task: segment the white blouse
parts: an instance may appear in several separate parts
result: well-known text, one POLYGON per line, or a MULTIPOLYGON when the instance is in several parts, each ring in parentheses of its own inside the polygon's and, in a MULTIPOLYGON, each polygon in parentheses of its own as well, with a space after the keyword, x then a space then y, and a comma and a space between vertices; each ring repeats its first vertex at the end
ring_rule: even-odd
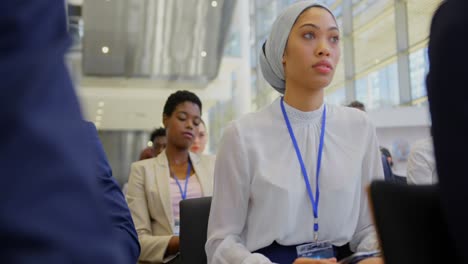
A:
MULTIPOLYGON (((314 234, 313 229, 314 219, 311 204, 295 151, 280 108, 280 98, 259 112, 249 114, 233 122, 225 129, 216 160, 214 190, 209 221, 206 248, 209 263, 271 263, 264 255, 250 253, 267 246, 276 241, 282 245, 294 245, 313 241, 314 234)), ((319 229, 318 236, 319 241, 328 241, 337 246, 341 246, 349 242, 352 251, 367 251, 377 249, 377 239, 370 215, 366 189, 372 180, 384 178, 379 147, 374 126, 369 120, 364 112, 352 108, 327 105, 327 118, 320 177, 319 229)), ((301 152, 308 174, 315 199, 316 177, 315 172, 316 168, 323 104, 317 111, 303 112, 288 106, 285 101, 285 107, 301 152)))

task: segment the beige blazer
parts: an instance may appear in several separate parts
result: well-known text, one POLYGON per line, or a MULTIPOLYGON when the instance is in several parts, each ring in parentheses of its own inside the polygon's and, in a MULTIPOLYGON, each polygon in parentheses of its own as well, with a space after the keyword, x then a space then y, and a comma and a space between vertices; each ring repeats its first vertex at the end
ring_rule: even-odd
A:
MULTIPOLYGON (((172 207, 170 195, 170 172, 166 152, 164 151, 155 158, 139 161, 132 164, 131 169, 126 197, 138 235, 141 248, 141 252, 139 261, 145 263, 163 263, 170 259, 171 255, 164 259, 164 255, 169 241, 173 235, 174 224, 172 207)), ((190 152, 190 158, 196 175, 201 185, 203 196, 211 196, 213 189, 214 160, 212 156, 198 155, 190 152)))

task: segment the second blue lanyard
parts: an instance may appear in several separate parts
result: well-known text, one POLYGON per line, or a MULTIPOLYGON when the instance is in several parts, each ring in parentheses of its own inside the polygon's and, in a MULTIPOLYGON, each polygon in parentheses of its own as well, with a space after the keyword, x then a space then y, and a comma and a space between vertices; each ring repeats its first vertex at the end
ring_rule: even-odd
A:
POLYGON ((183 189, 176 175, 171 172, 171 173, 177 184, 179 188, 181 194, 182 200, 185 200, 187 195, 187 191, 188 183, 191 172, 191 163, 189 158, 188 162, 186 178, 185 183, 185 188, 183 189))

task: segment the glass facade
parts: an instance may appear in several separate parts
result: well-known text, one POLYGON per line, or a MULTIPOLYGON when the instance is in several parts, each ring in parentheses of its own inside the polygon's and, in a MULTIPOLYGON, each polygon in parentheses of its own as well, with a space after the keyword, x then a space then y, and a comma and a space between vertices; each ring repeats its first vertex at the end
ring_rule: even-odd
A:
MULTIPOLYGON (((341 105, 345 105, 354 100, 362 101, 368 110, 400 106, 402 103, 400 94, 410 93, 412 104, 422 104, 426 96, 425 77, 428 71, 427 47, 430 24, 433 13, 442 0, 406 0, 402 9, 395 0, 323 0, 318 2, 326 5, 332 10, 336 17, 338 25, 342 32, 342 36, 340 45, 342 53, 341 59, 336 69, 333 81, 325 90, 327 103, 341 105), (409 62, 407 66, 410 70, 409 84, 401 88, 402 78, 399 73, 399 66, 398 61, 409 62), (401 39, 397 39, 397 29, 406 31, 407 37, 403 45, 401 39), (352 21, 351 31, 344 35, 343 21, 352 21), (402 24, 396 17, 403 17, 407 17, 407 23, 402 24), (346 4, 352 8, 349 12, 345 12, 346 4), (346 56, 348 52, 352 52, 353 56, 346 56), (402 56, 406 56, 407 60, 401 60, 402 56), (352 17, 344 18, 349 13, 352 17)), ((250 2, 250 13, 251 37, 250 41, 251 51, 251 76, 252 112, 270 103, 279 95, 263 78, 258 63, 258 55, 275 19, 284 8, 297 1, 291 0, 255 0, 250 2)), ((232 117, 233 102, 227 102, 225 107, 219 106, 218 110, 228 111, 232 117)), ((228 119, 221 115, 216 115, 215 122, 219 122, 219 129, 228 119)), ((228 55, 236 54, 228 43, 228 55)), ((237 27, 235 21, 232 27, 237 27)), ((230 43, 236 41, 232 38, 230 43)))
MULTIPOLYGON (((336 16, 339 27, 343 29, 342 24, 345 4, 351 2, 352 10, 352 31, 349 38, 343 38, 341 43, 342 57, 336 70, 334 79, 326 91, 327 102, 337 104, 345 104, 354 99, 359 100, 366 104, 368 109, 397 106, 401 104, 400 97, 401 89, 411 89, 411 101, 418 101, 426 96, 425 79, 428 70, 427 45, 430 23, 433 13, 441 2, 440 0, 407 0, 404 9, 397 9, 395 0, 324 0, 319 2, 329 6, 336 16), (409 56, 410 82, 409 87, 400 87, 400 81, 398 59, 400 55, 409 56), (403 14, 395 12, 406 12, 407 24, 403 26, 408 34, 407 42, 404 47, 398 46, 397 31, 396 17, 403 14), (345 61, 344 52, 353 52, 353 61, 345 61), (354 84, 354 89, 347 93, 345 86, 350 83, 354 84), (344 41, 352 41, 352 45, 345 45, 344 41), (352 47, 352 50, 344 50, 345 46, 352 47), (352 72, 346 75, 345 69, 352 72)), ((252 89, 254 110, 270 102, 277 93, 261 78, 261 72, 257 65, 258 51, 268 35, 271 25, 278 14, 283 8, 296 1, 279 0, 273 1, 257 0, 251 3, 252 30, 254 31, 252 45, 252 76, 255 80, 252 89)))

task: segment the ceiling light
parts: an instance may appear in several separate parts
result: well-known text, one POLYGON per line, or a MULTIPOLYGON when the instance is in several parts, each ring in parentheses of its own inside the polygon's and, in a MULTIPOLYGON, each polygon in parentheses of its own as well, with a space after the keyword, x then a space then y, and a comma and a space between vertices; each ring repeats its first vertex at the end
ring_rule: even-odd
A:
POLYGON ((102 53, 107 54, 109 51, 109 47, 105 46, 104 45, 101 49, 102 53))
POLYGON ((207 52, 206 51, 202 51, 201 54, 202 57, 206 57, 207 56, 207 52))
POLYGON ((96 121, 101 121, 102 119, 102 117, 98 115, 97 117, 96 115, 96 121))
POLYGON ((217 7, 218 4, 217 1, 212 1, 211 4, 212 7, 217 7))
POLYGON ((153 146, 153 142, 149 141, 148 140, 147 145, 148 147, 152 147, 153 146))
POLYGON ((103 107, 104 106, 104 102, 103 101, 99 101, 98 105, 99 107, 103 107))
POLYGON ((102 109, 98 109, 97 112, 98 115, 102 115, 103 114, 103 110, 102 109))

